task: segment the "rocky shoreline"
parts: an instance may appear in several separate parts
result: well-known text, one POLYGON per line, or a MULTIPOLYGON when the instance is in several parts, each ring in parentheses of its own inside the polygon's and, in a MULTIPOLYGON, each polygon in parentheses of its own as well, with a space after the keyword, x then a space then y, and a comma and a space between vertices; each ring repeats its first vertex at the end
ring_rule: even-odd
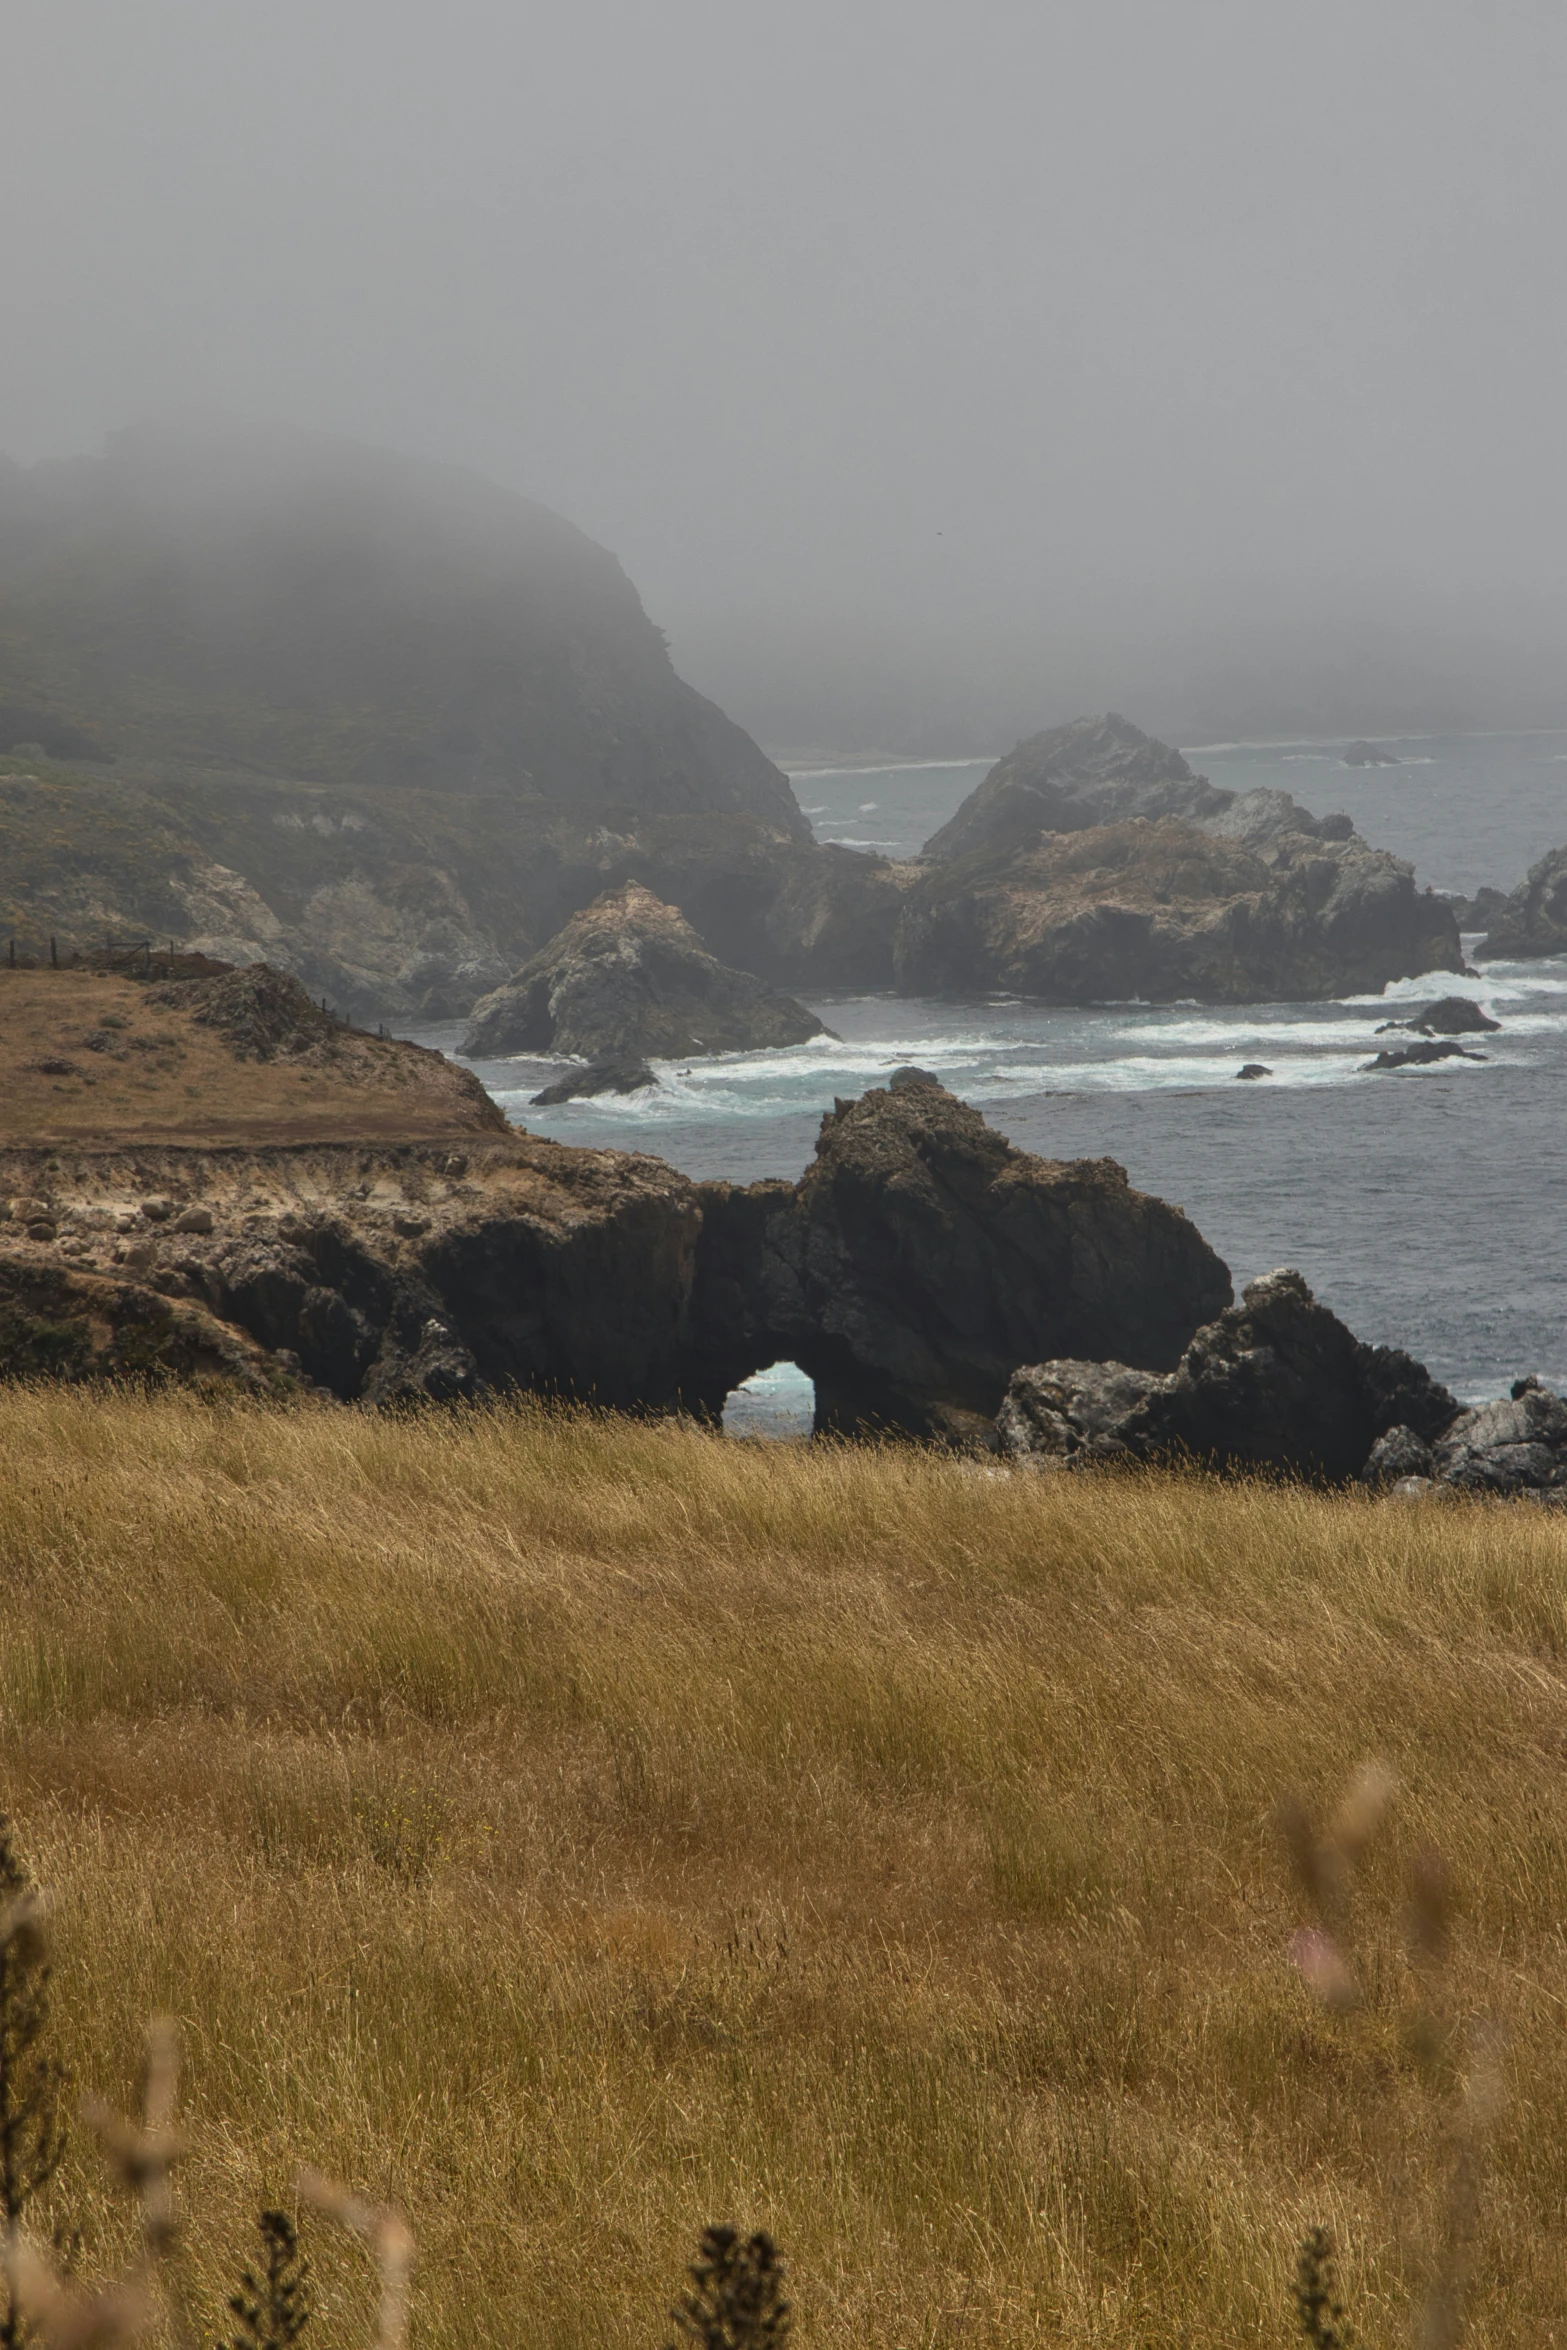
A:
POLYGON ((1182 1213, 1135 1190, 1112 1161, 1048 1162, 1018 1151, 922 1072, 909 1072, 826 1117, 814 1162, 798 1185, 697 1183, 650 1156, 573 1149, 523 1134, 427 1144, 123 1149, 12 1148, 0 1154, 0 1373, 31 1376, 164 1375, 320 1388, 345 1401, 445 1400, 522 1390, 715 1420, 732 1388, 777 1359, 796 1360, 816 1381, 818 1427, 985 1443, 1012 1370, 1029 1349, 1103 1347, 1150 1368, 1174 1364, 1192 1330, 1230 1296, 1225 1268, 1182 1213))

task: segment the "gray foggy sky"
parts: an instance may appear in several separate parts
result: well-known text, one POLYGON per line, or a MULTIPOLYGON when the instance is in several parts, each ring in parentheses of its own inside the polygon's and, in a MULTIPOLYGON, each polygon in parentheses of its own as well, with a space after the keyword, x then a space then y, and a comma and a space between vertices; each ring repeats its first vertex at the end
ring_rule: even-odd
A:
POLYGON ((1566 719, 1567 10, 1528 0, 572 0, 8 0, 0 24, 7 121, 0 142, 0 447, 23 460, 86 449, 132 418, 183 413, 288 419, 470 464, 559 508, 620 554, 686 673, 770 741, 998 742, 1092 703, 1179 728, 1566 719))

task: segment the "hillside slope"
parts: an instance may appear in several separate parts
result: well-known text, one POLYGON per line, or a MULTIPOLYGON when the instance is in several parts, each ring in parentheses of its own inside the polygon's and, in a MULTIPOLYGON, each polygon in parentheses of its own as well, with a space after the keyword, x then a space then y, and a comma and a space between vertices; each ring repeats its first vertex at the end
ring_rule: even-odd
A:
POLYGON ((184 435, 146 429, 116 435, 103 458, 0 472, 0 917, 24 934, 88 946, 105 931, 174 935, 186 946, 238 961, 268 956, 357 1016, 454 1017, 494 986, 604 886, 605 859, 710 878, 689 909, 722 952, 731 877, 810 848, 809 828, 784 777, 741 729, 676 676, 663 641, 615 558, 554 513, 465 473, 318 436, 275 432, 184 435))

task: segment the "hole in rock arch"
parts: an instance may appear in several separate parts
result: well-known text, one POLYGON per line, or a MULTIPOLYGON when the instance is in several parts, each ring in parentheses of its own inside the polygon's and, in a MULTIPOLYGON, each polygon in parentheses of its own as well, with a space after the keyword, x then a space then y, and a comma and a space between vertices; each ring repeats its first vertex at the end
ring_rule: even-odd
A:
POLYGON ((808 1437, 813 1431, 816 1399, 814 1381, 792 1361, 778 1361, 753 1374, 729 1393, 723 1408, 722 1423, 725 1434, 787 1441, 808 1437))

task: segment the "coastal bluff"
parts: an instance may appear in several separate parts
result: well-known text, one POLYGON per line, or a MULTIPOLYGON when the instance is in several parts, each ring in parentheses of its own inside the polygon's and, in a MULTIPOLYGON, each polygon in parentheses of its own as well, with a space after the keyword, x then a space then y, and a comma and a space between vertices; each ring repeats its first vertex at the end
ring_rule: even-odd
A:
MULTIPOLYGON (((105 1028, 93 974, 0 974, 0 1028, 12 983, 52 989, 63 1019, 97 1018, 73 1049, 102 1066, 99 1082, 60 1095, 47 1130, 11 1131, 0 1158, 0 1375, 167 1377, 321 1393, 367 1404, 528 1391, 715 1420, 734 1386, 777 1359, 793 1359, 816 1380, 819 1427, 982 1440, 1020 1360, 1095 1352, 1161 1371, 1231 1296, 1228 1271, 1182 1212, 1134 1189, 1113 1161, 1048 1162, 1019 1151, 925 1073, 911 1069, 825 1117, 814 1161, 798 1184, 696 1182, 644 1153, 579 1150, 508 1128, 475 1080, 436 1057, 385 1041, 411 1113, 424 1101, 427 1123, 396 1133, 381 1091, 333 1087, 335 1125, 285 1137, 284 1102, 269 1101, 270 1137, 255 1123, 246 1090, 294 1086, 302 1116, 317 1116, 314 1054, 334 1043, 303 1021, 309 999, 279 975, 254 970, 191 982, 182 1008, 146 985, 135 1017, 169 1040, 140 1055, 131 1028, 105 1028), (133 1088, 143 1059, 168 1058, 193 1033, 227 1056, 227 1094, 214 1065, 183 1135, 133 1088), (100 1055, 82 1040, 100 1033, 116 1041, 100 1055), (216 1003, 227 1026, 199 1027, 216 1003)), ((345 1052, 383 1043, 344 1035, 345 1052)))

